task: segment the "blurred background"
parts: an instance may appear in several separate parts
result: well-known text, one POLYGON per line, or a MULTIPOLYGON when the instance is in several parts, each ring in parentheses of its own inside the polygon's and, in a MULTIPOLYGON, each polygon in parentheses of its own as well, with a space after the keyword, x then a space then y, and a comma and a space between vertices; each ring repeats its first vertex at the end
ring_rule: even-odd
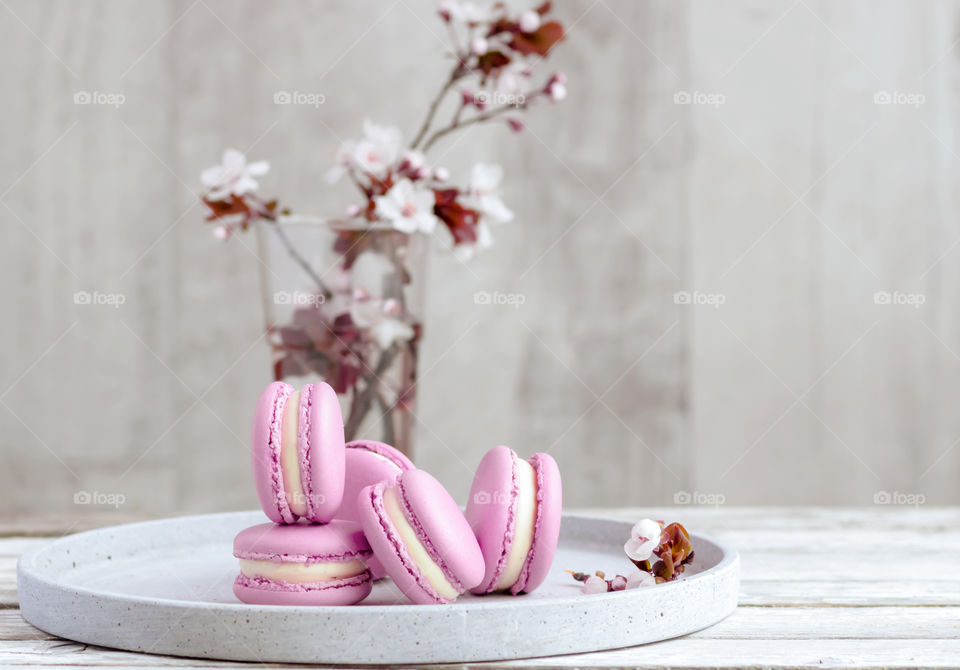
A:
MULTIPOLYGON (((416 460, 464 499, 476 464, 487 448, 504 442, 521 452, 550 451, 561 463, 567 507, 678 504, 955 504, 960 502, 960 380, 960 207, 956 186, 960 170, 960 3, 580 0, 555 3, 568 34, 545 69, 567 73, 567 100, 532 108, 522 134, 497 126, 475 128, 440 150, 453 175, 463 178, 478 159, 505 166, 504 199, 517 217, 496 231, 496 245, 465 265, 439 247, 431 257, 417 412, 416 460), (522 306, 475 304, 478 290, 523 295, 522 306)), ((255 507, 246 446, 252 407, 272 373, 263 331, 257 243, 253 234, 217 242, 198 200, 199 174, 231 146, 273 166, 261 187, 302 213, 339 216, 351 193, 322 179, 343 139, 360 136, 362 119, 398 125, 409 138, 446 73, 445 34, 432 1, 258 3, 251 0, 69 1, 4 0, 0 9, 3 106, 0 134, 0 262, 4 315, 0 338, 0 500, 7 515, 109 513, 112 505, 74 504, 79 493, 123 494, 118 514, 161 515, 255 507), (275 105, 277 91, 321 93, 323 105, 275 105), (121 306, 74 303, 78 290, 124 296, 121 306), (123 96, 122 104, 76 104, 81 92, 123 96)))

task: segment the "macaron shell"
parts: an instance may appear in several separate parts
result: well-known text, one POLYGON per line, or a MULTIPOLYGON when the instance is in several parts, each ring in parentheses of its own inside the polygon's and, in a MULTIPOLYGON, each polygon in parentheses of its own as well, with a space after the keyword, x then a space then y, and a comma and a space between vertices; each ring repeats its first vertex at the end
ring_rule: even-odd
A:
POLYGON ((397 482, 399 496, 405 515, 419 536, 430 554, 440 557, 441 566, 451 579, 451 583, 459 582, 463 590, 471 589, 480 583, 484 575, 484 559, 477 540, 470 526, 457 504, 439 481, 425 471, 414 469, 401 474, 397 482))
POLYGON ((425 579, 400 541, 383 507, 384 482, 364 488, 359 494, 357 506, 364 532, 376 558, 399 589, 415 604, 445 604, 450 602, 435 591, 425 579))
POLYGON ((315 588, 302 586, 296 590, 279 588, 263 588, 256 586, 256 582, 239 578, 234 582, 233 593, 244 603, 260 605, 299 606, 343 606, 356 604, 368 596, 372 588, 372 581, 368 574, 364 576, 347 580, 337 580, 345 583, 315 588))
POLYGON ((335 518, 359 522, 359 512, 357 505, 359 492, 364 488, 382 481, 391 483, 404 471, 415 469, 413 463, 403 454, 391 446, 381 442, 365 440, 359 440, 346 443, 345 456, 345 476, 343 500, 335 518))
POLYGON ((307 509, 306 518, 313 522, 324 523, 333 519, 342 502, 344 487, 345 457, 345 443, 343 421, 339 401, 333 388, 324 381, 304 388, 301 394, 301 401, 298 446, 300 458, 301 480, 306 500, 307 509))
POLYGON ((511 593, 531 592, 541 585, 549 573, 557 547, 562 517, 562 484, 559 466, 552 457, 544 453, 537 453, 528 460, 537 474, 537 513, 533 544, 527 562, 518 580, 511 589, 511 593))
POLYGON ((264 513, 275 523, 292 523, 297 519, 287 505, 280 467, 280 441, 284 404, 294 390, 292 386, 283 382, 273 382, 264 389, 260 396, 255 410, 251 436, 251 461, 255 488, 264 513))
MULTIPOLYGON (((371 550, 361 529, 357 524, 336 520, 324 525, 312 524, 303 520, 286 526, 272 523, 259 524, 243 530, 234 539, 234 557, 255 561, 271 561, 281 563, 307 563, 340 561, 365 560, 371 556, 371 550)), ((242 602, 253 604, 276 605, 351 605, 367 597, 371 589, 372 577, 366 569, 361 574, 347 578, 314 583, 290 584, 245 576, 241 573, 234 582, 233 591, 242 602)))
POLYGON ((473 531, 481 549, 485 567, 483 578, 472 591, 478 594, 487 593, 494 590, 502 575, 515 531, 516 502, 518 494, 515 463, 518 457, 513 450, 505 446, 497 446, 487 452, 481 461, 475 474, 465 512, 465 516, 473 531))
POLYGON ((334 520, 324 525, 312 524, 302 520, 294 524, 284 525, 265 523, 246 528, 235 537, 233 547, 234 557, 252 560, 266 560, 294 562, 364 559, 370 555, 371 549, 359 525, 348 521, 334 520))

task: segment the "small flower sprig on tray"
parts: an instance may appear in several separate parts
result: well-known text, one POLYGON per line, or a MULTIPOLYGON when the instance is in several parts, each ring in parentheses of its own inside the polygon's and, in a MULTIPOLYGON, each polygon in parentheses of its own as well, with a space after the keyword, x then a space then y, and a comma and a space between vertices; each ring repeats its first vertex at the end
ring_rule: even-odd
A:
POLYGON ((624 552, 637 569, 628 576, 618 574, 608 580, 605 573, 599 570, 592 574, 567 570, 575 580, 584 583, 581 590, 585 594, 601 593, 643 587, 676 580, 695 557, 689 534, 682 524, 674 522, 668 525, 663 521, 644 519, 633 526, 630 537, 624 545, 624 552))

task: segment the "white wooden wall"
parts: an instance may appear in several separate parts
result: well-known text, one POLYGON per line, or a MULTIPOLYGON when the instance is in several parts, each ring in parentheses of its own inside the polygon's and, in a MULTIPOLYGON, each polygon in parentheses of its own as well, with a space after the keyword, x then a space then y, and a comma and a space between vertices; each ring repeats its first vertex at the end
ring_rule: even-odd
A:
MULTIPOLYGON (((814 1, 579 2, 556 2, 570 36, 551 61, 569 77, 567 102, 534 109, 523 136, 483 127, 436 149, 460 178, 476 159, 505 163, 516 222, 498 231, 498 246, 467 268, 439 252, 434 258, 422 370, 418 460, 463 497, 482 451, 498 443, 553 453, 561 463, 569 505, 668 504, 682 491, 703 502, 872 504, 877 493, 923 494, 927 503, 960 503, 960 470, 958 244, 960 3, 814 1), (524 293, 522 308, 474 305, 475 290, 524 293), (877 290, 922 295, 922 306, 875 304, 877 290), (882 91, 925 96, 920 106, 874 103, 882 91), (721 306, 675 304, 674 294, 683 291, 724 300, 721 306), (723 105, 674 103, 682 91, 702 102, 722 99, 723 105)), ((4 0, 0 7, 2 122, 0 126, 0 280, 4 318, 0 336, 0 500, 8 513, 88 511, 73 503, 76 492, 122 493, 125 512, 162 514, 252 506, 246 444, 250 409, 270 372, 259 312, 257 251, 252 236, 218 244, 201 224, 197 175, 229 145, 274 164, 264 186, 304 213, 340 213, 347 193, 324 186, 321 177, 341 138, 354 137, 364 116, 412 131, 444 70, 441 27, 428 0, 259 3, 251 1, 4 0), (278 89, 324 94, 321 108, 274 105, 278 89), (124 294, 120 308, 74 305, 79 290, 124 294), (124 94, 120 108, 73 104, 77 91, 124 94)))

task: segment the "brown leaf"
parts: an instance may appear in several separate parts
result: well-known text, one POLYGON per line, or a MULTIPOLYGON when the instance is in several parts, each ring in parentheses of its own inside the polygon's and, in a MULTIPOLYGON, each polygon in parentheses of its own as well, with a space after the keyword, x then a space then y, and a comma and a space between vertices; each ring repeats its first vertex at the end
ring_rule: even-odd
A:
POLYGON ((489 76, 492 72, 501 68, 509 64, 511 60, 508 56, 498 50, 491 50, 478 57, 478 68, 483 72, 484 76, 489 76))
POLYGON ((547 56, 554 45, 565 38, 562 23, 551 21, 543 24, 533 33, 515 32, 509 44, 510 48, 524 55, 536 54, 543 57, 547 56))

